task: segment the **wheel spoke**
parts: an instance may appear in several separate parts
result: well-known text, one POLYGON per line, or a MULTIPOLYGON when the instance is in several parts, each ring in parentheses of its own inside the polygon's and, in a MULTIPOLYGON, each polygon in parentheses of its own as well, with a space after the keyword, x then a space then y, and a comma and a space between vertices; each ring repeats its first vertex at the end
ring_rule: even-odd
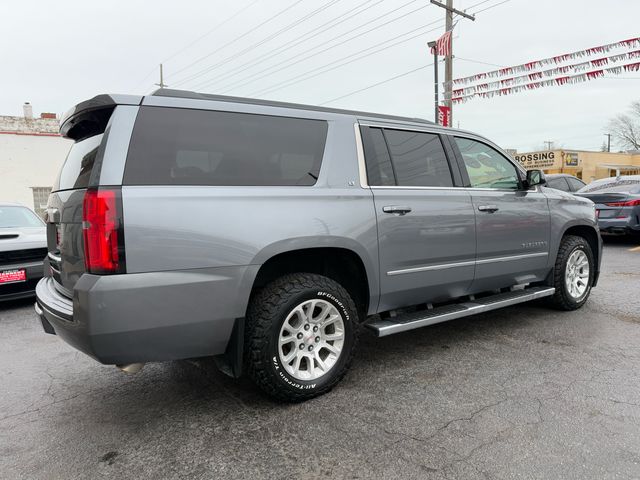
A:
POLYGON ((294 347, 287 355, 282 358, 283 363, 289 365, 296 355, 297 353, 297 351, 294 347))
POLYGON ((340 340, 344 338, 344 333, 340 331, 336 331, 336 333, 330 334, 325 334, 323 338, 327 341, 331 341, 340 340))

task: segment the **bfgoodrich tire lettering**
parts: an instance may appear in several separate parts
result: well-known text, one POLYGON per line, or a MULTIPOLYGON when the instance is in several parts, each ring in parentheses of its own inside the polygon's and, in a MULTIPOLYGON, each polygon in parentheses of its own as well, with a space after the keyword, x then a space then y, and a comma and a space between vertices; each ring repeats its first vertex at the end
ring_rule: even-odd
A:
POLYGON ((589 297, 594 277, 594 260, 593 253, 589 244, 583 237, 571 235, 567 235, 562 239, 556 260, 553 275, 553 285, 555 288, 555 293, 551 300, 553 306, 563 310, 574 310, 582 307, 589 297), (581 272, 588 272, 584 278, 586 283, 584 291, 579 292, 575 291, 571 291, 567 277, 571 277, 572 272, 567 273, 570 268, 575 271, 576 265, 571 264, 575 258, 584 258, 588 262, 581 272))
POLYGON ((338 383, 349 368, 358 339, 358 314, 354 303, 347 291, 338 283, 321 275, 301 273, 283 276, 269 284, 252 299, 247 315, 247 368, 249 375, 259 387, 272 397, 291 402, 302 401, 325 393, 338 383), (315 321, 320 328, 323 309, 339 316, 340 329, 329 330, 326 337, 319 331, 314 332, 315 321), (298 349, 307 355, 307 359, 299 360, 300 371, 296 371, 291 365, 283 363, 288 358, 294 358, 299 353, 295 350, 280 349, 284 343, 289 343, 286 347, 298 349), (322 355, 327 364, 331 364, 323 374, 319 369, 319 364, 310 359, 310 349, 318 349, 312 353, 322 355), (339 355, 334 359, 329 357, 339 350, 339 355), (340 337, 340 349, 336 341, 340 337))

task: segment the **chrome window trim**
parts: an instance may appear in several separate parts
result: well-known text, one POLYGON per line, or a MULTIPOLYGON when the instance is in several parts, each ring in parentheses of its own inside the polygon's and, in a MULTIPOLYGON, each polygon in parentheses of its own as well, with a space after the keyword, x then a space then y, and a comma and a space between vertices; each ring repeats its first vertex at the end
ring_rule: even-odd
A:
POLYGON ((536 185, 533 189, 525 190, 504 189, 492 188, 468 187, 456 186, 448 187, 426 186, 391 186, 369 186, 369 188, 374 189, 391 189, 414 190, 449 190, 462 191, 460 190, 469 191, 483 191, 506 192, 529 192, 533 193, 539 191, 536 185))
POLYGON ((548 256, 548 252, 535 252, 537 253, 532 253, 499 257, 481 259, 477 259, 472 261, 455 262, 418 267, 414 267, 406 269, 395 270, 387 272, 387 276, 391 276, 412 273, 427 271, 441 270, 466 266, 479 265, 491 263, 511 261, 544 256, 548 256))
POLYGON ((369 188, 367 175, 366 172, 366 167, 362 137, 360 129, 360 125, 357 121, 354 124, 354 129, 356 144, 356 151, 358 163, 360 186, 363 188, 369 188))

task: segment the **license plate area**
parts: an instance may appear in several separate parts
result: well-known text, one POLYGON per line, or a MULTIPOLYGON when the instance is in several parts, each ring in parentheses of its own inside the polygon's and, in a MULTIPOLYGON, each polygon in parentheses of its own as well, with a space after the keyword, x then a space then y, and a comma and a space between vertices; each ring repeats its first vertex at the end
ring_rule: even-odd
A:
POLYGON ((0 285, 5 284, 24 282, 27 280, 26 271, 25 269, 14 269, 10 270, 0 270, 0 285))

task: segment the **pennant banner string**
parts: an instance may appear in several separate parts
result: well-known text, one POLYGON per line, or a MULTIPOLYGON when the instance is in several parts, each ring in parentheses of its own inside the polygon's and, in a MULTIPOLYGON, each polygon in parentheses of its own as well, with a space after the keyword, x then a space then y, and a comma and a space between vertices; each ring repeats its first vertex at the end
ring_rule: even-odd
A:
POLYGON ((599 53, 607 53, 611 50, 617 48, 632 48, 640 45, 640 37, 628 39, 613 43, 590 48, 587 49, 534 61, 511 67, 506 67, 491 71, 460 78, 453 80, 454 85, 459 85, 481 80, 488 78, 495 78, 525 72, 531 72, 548 65, 557 65, 572 59, 580 58, 595 55, 599 53))

